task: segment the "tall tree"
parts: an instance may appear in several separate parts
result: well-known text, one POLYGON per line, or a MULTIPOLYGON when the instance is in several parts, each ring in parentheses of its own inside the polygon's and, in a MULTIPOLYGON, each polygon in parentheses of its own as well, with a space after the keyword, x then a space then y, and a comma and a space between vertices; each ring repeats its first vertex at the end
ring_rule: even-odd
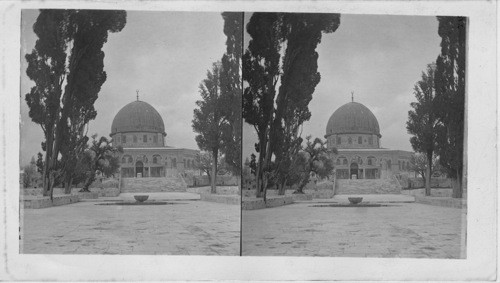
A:
POLYGON ((242 107, 241 80, 240 74, 241 70, 242 42, 243 13, 237 12, 223 12, 222 16, 224 20, 224 33, 227 37, 226 42, 226 51, 222 58, 221 63, 222 70, 221 75, 221 98, 225 100, 226 107, 222 109, 228 123, 224 124, 224 128, 222 132, 222 145, 221 150, 224 155, 225 161, 234 175, 240 177, 242 168, 241 151, 241 141, 242 137, 241 124, 242 107))
POLYGON ((26 100, 30 109, 29 114, 33 122, 39 124, 43 130, 45 139, 42 145, 45 155, 43 178, 44 189, 42 194, 52 196, 53 189, 57 176, 61 171, 58 164, 62 145, 67 137, 75 134, 75 130, 86 124, 96 116, 96 112, 93 106, 102 85, 106 79, 103 62, 104 54, 102 48, 108 37, 108 32, 120 32, 126 24, 126 11, 97 10, 41 10, 33 29, 38 38, 32 53, 26 55, 28 66, 26 72, 29 78, 36 84, 26 96, 26 100))
POLYGON ((442 38, 441 45, 441 53, 436 60, 435 87, 436 94, 434 103, 436 115, 438 120, 437 127, 437 138, 436 151, 439 157, 440 163, 447 172, 448 176, 453 180, 453 197, 458 198, 462 197, 463 158, 465 97, 466 43, 466 37, 467 19, 464 17, 437 17, 439 23, 438 34, 442 38))
POLYGON ((410 138, 410 142, 415 152, 425 153, 427 164, 426 168, 425 189, 425 194, 430 197, 431 191, 430 185, 432 173, 433 157, 436 144, 437 128, 438 120, 436 114, 436 109, 434 105, 435 101, 435 88, 434 84, 435 68, 435 64, 428 64, 426 73, 422 73, 422 79, 414 85, 414 94, 418 102, 412 102, 410 107, 414 108, 408 112, 408 120, 406 126, 409 134, 414 135, 410 138))
POLYGON ((243 57, 243 78, 248 84, 244 91, 243 104, 243 116, 246 122, 255 127, 259 141, 256 147, 259 154, 259 158, 257 174, 257 197, 265 196, 265 192, 270 177, 277 177, 279 183, 283 183, 283 175, 278 174, 285 171, 282 164, 289 163, 292 155, 297 153, 297 148, 290 150, 298 140, 298 131, 303 122, 310 118, 308 106, 315 88, 321 78, 317 70, 318 53, 314 50, 321 41, 322 33, 333 33, 340 25, 340 15, 336 14, 264 13, 254 13, 247 26, 247 31, 251 38, 248 48, 243 57), (271 164, 274 155, 276 159, 273 168, 278 170, 273 172, 271 164))
POLYGON ((276 94, 276 86, 278 82, 280 73, 280 55, 282 38, 280 34, 281 16, 277 13, 254 13, 246 27, 247 31, 251 38, 247 49, 243 57, 243 80, 247 82, 248 86, 244 89, 243 96, 243 117, 247 123, 253 125, 258 137, 258 142, 255 146, 258 156, 256 172, 256 197, 262 197, 267 183, 263 184, 264 174, 267 164, 263 164, 266 157, 271 121, 272 123, 274 108, 274 102, 276 94))
POLYGON ((195 139, 199 148, 211 153, 213 162, 212 163, 211 193, 216 193, 216 184, 218 156, 220 151, 223 146, 222 136, 230 125, 224 112, 227 107, 227 100, 222 97, 221 88, 221 64, 218 62, 213 64, 212 70, 207 72, 207 78, 199 85, 199 92, 202 98, 195 103, 199 107, 194 110, 194 117, 192 121, 192 125, 194 132, 198 133, 195 139))

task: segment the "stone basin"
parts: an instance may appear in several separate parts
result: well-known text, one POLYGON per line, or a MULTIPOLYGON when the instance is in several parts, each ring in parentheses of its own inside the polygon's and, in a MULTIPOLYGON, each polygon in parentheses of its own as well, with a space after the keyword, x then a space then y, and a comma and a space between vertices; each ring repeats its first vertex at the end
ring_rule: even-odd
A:
POLYGON ((142 202, 146 201, 149 197, 149 195, 134 195, 134 199, 138 202, 142 202))
POLYGON ((364 197, 348 197, 349 202, 352 204, 357 204, 362 202, 363 198, 364 197))

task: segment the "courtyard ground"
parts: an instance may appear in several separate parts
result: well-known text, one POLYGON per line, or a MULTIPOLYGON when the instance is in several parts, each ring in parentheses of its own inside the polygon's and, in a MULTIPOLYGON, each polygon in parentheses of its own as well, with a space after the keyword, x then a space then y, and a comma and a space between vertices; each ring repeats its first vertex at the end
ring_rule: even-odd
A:
POLYGON ((465 209, 443 207, 414 203, 387 203, 381 207, 312 207, 312 205, 325 205, 325 199, 301 202, 279 207, 257 210, 244 210, 242 217, 242 255, 253 256, 320 256, 343 257, 394 257, 417 258, 465 258, 465 240, 466 214, 465 209))
POLYGON ((200 201, 198 194, 188 193, 157 193, 150 196, 150 200, 170 202, 174 204, 160 205, 99 205, 105 203, 133 201, 133 194, 123 194, 115 198, 100 198, 95 201, 88 201, 62 206, 39 209, 26 209, 21 212, 21 234, 20 249, 21 253, 49 254, 146 254, 177 255, 222 255, 235 256, 240 254, 240 206, 200 201))

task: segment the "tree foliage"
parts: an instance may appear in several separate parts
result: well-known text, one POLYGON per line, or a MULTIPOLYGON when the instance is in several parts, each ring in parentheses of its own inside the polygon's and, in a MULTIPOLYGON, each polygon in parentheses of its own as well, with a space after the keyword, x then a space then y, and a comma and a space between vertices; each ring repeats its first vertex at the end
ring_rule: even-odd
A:
POLYGON ((119 157, 118 153, 123 153, 121 146, 115 148, 107 138, 103 136, 98 139, 96 133, 92 137, 92 141, 90 146, 84 153, 81 164, 84 167, 79 170, 84 170, 86 177, 84 185, 81 191, 89 192, 89 187, 96 179, 97 174, 106 177, 110 177, 115 175, 120 167, 119 157))
POLYGON ((126 11, 96 10, 41 10, 33 29, 38 38, 32 52, 26 55, 28 66, 26 72, 35 85, 26 96, 30 116, 32 121, 40 125, 44 133, 45 140, 42 144, 42 148, 45 152, 45 157, 43 174, 44 194, 52 196, 52 189, 59 175, 69 170, 61 169, 59 157, 62 153, 69 160, 74 158, 76 144, 85 144, 83 130, 90 120, 94 119, 97 114, 93 105, 106 78, 103 62, 104 56, 102 49, 107 40, 108 32, 120 32, 126 24, 126 11))
POLYGON ((291 171, 293 175, 292 178, 298 186, 296 193, 303 193, 303 188, 310 182, 311 173, 313 173, 320 178, 327 178, 333 173, 334 165, 334 161, 329 157, 330 153, 337 154, 336 148, 330 151, 328 150, 326 141, 323 141, 319 138, 315 138, 313 141, 311 136, 306 136, 306 145, 299 154, 295 156, 296 161, 292 167, 291 171))
POLYGON ((258 137, 257 151, 259 155, 257 173, 257 197, 264 196, 270 178, 276 178, 279 184, 284 184, 287 172, 292 162, 293 156, 297 154, 301 143, 300 130, 302 123, 310 119, 310 112, 308 106, 316 86, 320 80, 320 75, 317 71, 317 64, 318 54, 315 50, 320 42, 323 33, 332 33, 337 29, 340 23, 340 15, 334 14, 292 13, 254 13, 247 26, 247 31, 251 38, 249 45, 243 57, 243 79, 249 85, 244 89, 243 98, 243 116, 246 122, 254 126, 258 137), (274 164, 271 169, 273 156, 275 157, 274 164))
POLYGON ((435 89, 436 93, 434 105, 438 121, 437 128, 437 138, 436 151, 439 156, 440 164, 446 169, 448 176, 454 180, 453 197, 462 198, 463 155, 464 145, 465 86, 466 56, 466 33, 467 19, 464 17, 437 17, 439 24, 438 34, 442 38, 441 45, 441 52, 436 61, 435 84, 435 89))
POLYGON ((221 64, 218 62, 213 64, 212 70, 207 71, 207 78, 203 80, 199 87, 199 92, 202 99, 196 102, 198 108, 194 109, 194 117, 192 121, 192 125, 194 132, 198 133, 195 139, 199 148, 206 151, 210 152, 214 161, 212 164, 212 171, 211 176, 215 176, 211 180, 211 192, 216 193, 216 176, 219 153, 223 145, 222 137, 224 133, 231 125, 224 114, 224 109, 231 106, 226 104, 227 100, 222 96, 221 89, 221 64))
POLYGON ((222 99, 227 100, 223 103, 228 107, 222 109, 227 121, 223 126, 221 138, 222 140, 221 150, 224 155, 225 162, 229 167, 234 175, 240 176, 242 167, 241 156, 241 141, 242 137, 241 124, 241 117, 242 113, 241 102, 242 97, 241 92, 241 78, 240 74, 241 70, 242 40, 243 13, 235 12, 223 12, 222 16, 224 20, 224 33, 226 36, 226 51, 221 60, 221 95, 222 99))
POLYGON ((424 181, 424 184, 427 184, 426 180, 429 180, 432 176, 441 174, 441 167, 439 163, 439 160, 436 155, 434 155, 431 162, 432 162, 431 166, 432 170, 428 170, 429 167, 427 157, 425 154, 420 153, 416 153, 411 156, 410 161, 410 169, 420 175, 424 181))
POLYGON ((435 101, 435 87, 434 83, 435 69, 435 64, 429 64, 425 73, 422 73, 422 79, 414 85, 414 94, 417 102, 412 102, 411 105, 412 109, 408 113, 407 129, 409 134, 414 135, 410 138, 410 142, 413 148, 416 152, 424 153, 426 157, 427 163, 426 167, 428 171, 426 174, 429 178, 424 178, 425 181, 426 195, 430 197, 430 185, 433 157, 436 144, 437 128, 438 120, 436 114, 436 109, 434 105, 435 101))

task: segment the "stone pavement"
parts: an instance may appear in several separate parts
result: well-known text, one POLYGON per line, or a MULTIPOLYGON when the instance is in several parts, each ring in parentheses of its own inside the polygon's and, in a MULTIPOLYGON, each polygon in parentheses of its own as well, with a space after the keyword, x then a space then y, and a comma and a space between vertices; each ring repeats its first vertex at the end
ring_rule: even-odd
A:
POLYGON ((242 255, 255 256, 255 255, 294 256, 369 257, 445 258, 465 258, 465 243, 466 211, 461 209, 442 207, 413 203, 389 203, 381 207, 311 207, 321 201, 309 201, 270 209, 254 210, 244 210, 242 217, 242 255))
MULTIPOLYGON (((165 193, 152 196, 151 199, 161 200, 170 199, 182 199, 169 201, 177 204, 139 206, 103 205, 96 205, 104 203, 103 198, 96 202, 83 202, 63 206, 32 210, 23 210, 21 217, 21 234, 20 253, 51 254, 146 254, 179 255, 239 255, 240 249, 240 206, 189 200, 197 194, 181 193, 165 193)), ((132 196, 124 195, 113 199, 127 199, 132 196)))

